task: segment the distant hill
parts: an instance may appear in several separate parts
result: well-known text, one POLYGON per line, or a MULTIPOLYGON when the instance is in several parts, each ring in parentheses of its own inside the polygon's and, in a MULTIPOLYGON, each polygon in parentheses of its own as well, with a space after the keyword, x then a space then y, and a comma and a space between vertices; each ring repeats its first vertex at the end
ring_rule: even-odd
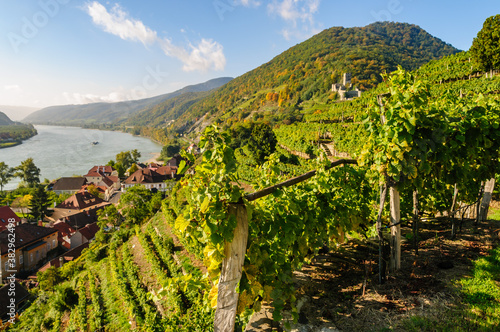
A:
POLYGON ((30 114, 40 109, 41 108, 28 107, 22 106, 18 106, 0 105, 0 112, 2 112, 6 114, 11 119, 14 121, 20 121, 30 114))
POLYGON ((336 96, 330 91, 333 83, 340 83, 343 72, 352 73, 352 85, 364 91, 377 86, 381 81, 380 73, 393 71, 399 65, 408 70, 413 70, 430 61, 459 52, 456 48, 431 35, 416 25, 390 22, 377 22, 364 27, 345 28, 341 27, 330 28, 291 48, 259 67, 236 78, 207 97, 193 104, 174 124, 175 131, 193 130, 192 125, 203 116, 209 118, 204 123, 214 122, 227 123, 231 116, 235 121, 253 112, 266 110, 278 113, 285 110, 301 110, 306 102, 313 104, 326 104, 335 101, 336 96))
POLYGON ((37 134, 37 132, 33 125, 20 123, 12 121, 4 112, 0 112, 0 149, 14 146, 20 144, 24 140, 29 138, 37 134))
POLYGON ((195 103, 207 97, 212 91, 204 91, 202 92, 189 92, 166 100, 160 103, 147 107, 133 115, 122 123, 126 125, 131 126, 145 126, 160 127, 166 125, 172 121, 174 121, 187 111, 195 103))
POLYGON ((48 107, 35 112, 26 117, 23 122, 38 124, 51 124, 82 125, 96 123, 112 123, 124 121, 129 117, 145 108, 150 107, 170 99, 186 93, 199 92, 211 90, 229 82, 232 78, 226 77, 211 80, 200 84, 187 86, 181 89, 171 93, 145 99, 112 103, 95 103, 80 105, 68 105, 48 107))
POLYGON ((14 123, 5 113, 1 112, 0 113, 0 126, 2 126, 13 125, 14 123))

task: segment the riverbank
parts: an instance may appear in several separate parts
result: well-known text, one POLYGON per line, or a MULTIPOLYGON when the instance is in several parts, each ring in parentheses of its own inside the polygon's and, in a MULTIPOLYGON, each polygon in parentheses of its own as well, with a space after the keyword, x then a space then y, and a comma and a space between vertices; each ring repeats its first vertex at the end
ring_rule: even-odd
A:
POLYGON ((22 144, 22 141, 15 141, 13 142, 0 142, 0 149, 2 149, 16 146, 22 144))
POLYGON ((149 159, 145 161, 146 164, 153 163, 162 163, 164 162, 157 159, 160 157, 161 153, 151 153, 149 154, 153 156, 149 159))
MULTIPOLYGON (((6 149, 0 149, 0 160, 10 167, 15 167, 28 158, 33 158, 34 163, 41 171, 40 179, 54 179, 76 175, 86 174, 90 168, 96 165, 105 165, 111 160, 115 160, 117 153, 137 149, 142 155, 141 162, 158 157, 162 147, 149 139, 115 131, 106 131, 94 129, 84 129, 76 127, 69 127, 37 125, 38 135, 16 146, 6 149), (100 142, 94 146, 92 142, 100 142)), ((20 182, 13 178, 4 189, 15 189, 20 182)))

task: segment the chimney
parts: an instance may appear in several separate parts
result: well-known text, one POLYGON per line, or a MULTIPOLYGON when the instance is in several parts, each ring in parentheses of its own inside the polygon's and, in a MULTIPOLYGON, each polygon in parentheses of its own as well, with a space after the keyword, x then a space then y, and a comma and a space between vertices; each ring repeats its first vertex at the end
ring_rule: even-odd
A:
POLYGON ((43 221, 42 220, 38 220, 38 226, 43 227, 43 221))

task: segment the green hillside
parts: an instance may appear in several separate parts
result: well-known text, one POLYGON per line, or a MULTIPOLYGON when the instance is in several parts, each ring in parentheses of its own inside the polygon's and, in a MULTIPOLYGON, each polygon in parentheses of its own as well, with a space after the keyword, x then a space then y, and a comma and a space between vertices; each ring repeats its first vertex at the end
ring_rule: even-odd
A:
MULTIPOLYGON (((403 235, 418 245, 435 248, 434 258, 456 257, 443 252, 445 236, 452 226, 449 219, 431 219, 435 212, 449 211, 454 191, 458 188, 457 204, 473 203, 477 198, 482 183, 498 171, 500 76, 488 77, 472 63, 468 52, 458 52, 442 42, 435 47, 414 26, 391 23, 378 23, 365 28, 327 30, 314 38, 339 31, 354 36, 353 31, 379 32, 380 43, 402 50, 380 61, 388 66, 398 53, 398 61, 414 70, 411 74, 402 70, 380 83, 353 100, 340 101, 330 94, 329 87, 320 88, 323 79, 331 78, 333 67, 340 72, 354 69, 333 61, 319 69, 314 64, 320 55, 302 64, 283 82, 277 73, 285 70, 280 61, 288 56, 281 55, 265 65, 230 82, 215 92, 185 94, 145 110, 125 124, 156 134, 189 133, 193 136, 210 122, 220 123, 224 130, 209 126, 199 144, 206 149, 201 157, 187 156, 196 166, 196 172, 182 179, 163 202, 157 194, 149 199, 131 191, 132 202, 118 207, 125 218, 106 212, 100 217, 99 225, 121 225, 111 230, 102 229, 82 256, 58 269, 52 268, 38 275, 39 286, 32 291, 31 304, 11 331, 212 331, 217 296, 237 287, 238 294, 236 330, 241 331, 250 316, 264 305, 274 307, 273 318, 280 321, 288 314, 298 320, 302 317, 294 307, 304 294, 296 293, 294 271, 299 270, 321 250, 331 251, 342 246, 350 234, 356 248, 366 240, 389 237, 395 227, 415 225, 419 217, 412 208, 417 196, 418 209, 433 226, 430 238, 420 239, 417 226, 403 235), (220 277, 227 246, 236 237, 248 239, 237 285, 220 277), (387 207, 380 212, 381 178, 399 200, 401 222, 394 224, 387 207), (308 98, 289 80, 302 69, 305 73, 296 82, 321 82, 308 98), (260 150, 274 144, 275 152, 263 166, 257 163, 252 152, 257 137, 260 150), (343 167, 333 167, 328 161, 317 157, 327 151, 328 159, 355 157, 358 161, 344 161, 343 167), (313 169, 302 183, 294 179, 294 186, 276 185, 313 169), (257 200, 244 192, 242 186, 252 192, 274 186, 257 200), (391 45, 392 28, 409 32, 398 37, 400 42, 391 45), (379 107, 376 96, 387 92, 389 85, 394 93, 387 93, 385 107, 379 107), (383 141, 372 150, 365 149, 375 137, 383 141), (442 57, 420 65, 425 53, 429 58, 442 57), (416 58, 401 56, 405 50, 416 58), (431 51, 424 53, 422 45, 427 45, 431 51), (392 122, 388 131, 382 126, 392 122), (363 147, 366 153, 358 158, 363 147)), ((363 299, 365 308, 374 311, 360 294, 378 282, 375 257, 387 250, 372 244, 360 259, 343 259, 344 248, 335 252, 327 266, 332 273, 361 267, 364 280, 347 294, 330 278, 327 292, 319 292, 313 278, 301 277, 317 298, 309 302, 320 305, 329 292, 343 293, 339 301, 353 304, 354 297, 363 299)), ((478 330, 484 322, 499 325, 497 313, 479 312, 473 305, 485 303, 496 311, 500 297, 497 284, 491 282, 482 293, 467 294, 468 288, 456 286, 452 301, 461 304, 435 319, 456 327, 466 323, 464 330, 478 330), (481 318, 471 322, 472 313, 481 318)), ((422 257, 406 251, 406 270, 394 271, 384 287, 411 296, 409 287, 393 288, 394 280, 418 279, 412 276, 417 266, 427 273, 441 272, 422 257)), ((492 225, 480 223, 462 231, 468 245, 460 244, 462 258, 470 265, 471 239, 479 226, 485 229, 492 225)), ((433 330, 432 318, 419 311, 411 317, 406 310, 385 311, 388 317, 400 316, 415 319, 413 330, 420 330, 417 319, 429 320, 428 330, 433 330)), ((300 62, 318 50, 314 41, 307 46, 299 45, 284 53, 290 56, 294 51, 304 49, 295 59, 300 62)), ((344 312, 326 315, 322 307, 313 313, 335 322, 344 312)), ((427 283, 419 281, 414 299, 422 302, 427 283)), ((394 328, 393 321, 374 322, 380 330, 394 328)), ((326 280, 323 271, 306 269, 302 271, 326 280)), ((453 277, 461 278, 467 272, 460 270, 453 277)), ((386 245, 395 249, 393 238, 386 245)), ((392 260, 388 251, 384 259, 392 260)))
MULTIPOLYGON (((222 222, 217 226, 206 221, 228 217, 215 214, 207 215, 204 227, 195 223, 195 218, 215 206, 213 198, 220 194, 220 203, 236 193, 227 191, 232 185, 227 181, 217 182, 221 174, 229 176, 222 167, 227 167, 234 172, 235 160, 224 153, 214 157, 214 163, 206 159, 199 169, 200 173, 217 174, 212 181, 199 181, 199 187, 179 186, 176 193, 164 201, 162 212, 141 225, 133 225, 129 219, 117 230, 107 233, 101 232, 81 257, 67 264, 61 269, 52 268, 39 277, 40 286, 33 292, 32 304, 23 314, 11 331, 85 331, 92 330, 123 331, 128 330, 151 331, 211 331, 213 324, 214 306, 213 282, 217 277, 221 246, 211 247, 206 243, 223 242, 219 227, 227 227, 222 222), (175 236, 187 229, 189 233, 185 237, 175 236), (231 163, 223 164, 219 159, 228 158, 231 163), (204 190, 209 190, 213 196, 207 196, 204 190), (205 235, 211 231, 212 238, 205 235), (208 277, 202 277, 208 271, 208 277)), ((343 230, 351 230, 361 221, 373 220, 374 214, 366 208, 375 206, 379 187, 370 188, 361 168, 342 167, 327 173, 321 171, 320 179, 297 187, 284 189, 253 205, 250 239, 240 288, 239 313, 243 316, 258 310, 263 299, 277 307, 284 309, 283 297, 293 295, 293 289, 283 288, 301 257, 320 248, 324 244, 309 229, 314 229, 322 234, 328 228, 335 234, 334 241, 343 241, 343 230)), ((366 115, 366 107, 384 87, 383 83, 357 100, 331 104, 329 109, 304 114, 303 121, 274 127, 279 142, 293 150, 300 150, 299 140, 308 152, 315 152, 317 139, 323 137, 344 142, 338 149, 354 154, 367 140, 360 120, 366 115)), ((468 54, 464 52, 449 56, 421 67, 413 72, 430 80, 431 93, 437 98, 444 91, 469 97, 483 93, 498 99, 500 94, 500 77, 486 78, 468 64, 468 54), (461 71, 466 64, 470 71, 461 71), (441 81, 447 75, 449 82, 441 81)), ((251 169, 251 174, 245 178, 245 168, 238 169, 239 176, 258 186, 265 186, 296 173, 302 173, 315 165, 296 158, 284 149, 278 148, 279 162, 276 158, 268 170, 251 169)), ((245 165, 245 148, 236 150, 236 163, 245 165)), ((245 325, 243 320, 236 320, 239 326, 245 325)))
POLYGON ((14 123, 5 113, 1 112, 0 113, 0 126, 5 126, 14 124, 14 123))
POLYGON ((29 138, 37 134, 36 129, 31 125, 24 124, 19 122, 15 122, 10 119, 4 112, 0 112, 0 148, 4 148, 14 146, 20 144, 24 140, 29 138))
POLYGON ((332 104, 337 97, 330 91, 332 84, 340 82, 343 73, 348 72, 352 74, 352 85, 364 91, 373 88, 381 81, 380 73, 392 71, 399 65, 408 70, 416 69, 428 61, 459 52, 455 48, 432 36, 417 26, 403 23, 379 22, 364 27, 354 28, 332 27, 295 46, 284 52, 265 64, 233 80, 205 99, 193 105, 173 126, 181 131, 189 130, 196 119, 206 114, 214 121, 227 121, 229 117, 240 118, 238 114, 270 110, 276 113, 292 110, 299 110, 312 104, 332 104))
POLYGON ((172 93, 162 95, 144 99, 111 103, 95 103, 80 105, 71 105, 53 106, 42 109, 35 112, 26 117, 23 122, 39 124, 68 125, 75 125, 79 126, 97 124, 110 124, 122 122, 144 109, 148 109, 169 99, 188 93, 208 91, 217 88, 231 80, 232 78, 225 77, 210 80, 200 84, 187 86, 172 93))

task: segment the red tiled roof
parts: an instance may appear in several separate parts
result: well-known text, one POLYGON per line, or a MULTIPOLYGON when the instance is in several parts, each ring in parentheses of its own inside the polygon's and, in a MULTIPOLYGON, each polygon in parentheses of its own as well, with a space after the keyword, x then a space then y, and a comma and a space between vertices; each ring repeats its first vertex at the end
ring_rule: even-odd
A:
POLYGON ((103 177, 100 183, 99 182, 99 186, 101 183, 105 184, 108 188, 112 186, 113 186, 114 182, 110 179, 107 177, 103 177))
POLYGON ((126 184, 141 184, 156 183, 160 183, 166 180, 171 179, 171 173, 174 169, 174 173, 176 173, 176 168, 171 168, 168 166, 162 166, 156 171, 149 169, 142 169, 138 170, 128 177, 124 182, 126 184), (162 171, 158 172, 160 169, 164 169, 162 171))
POLYGON ((63 221, 59 221, 55 223, 54 223, 52 227, 53 228, 58 230, 58 242, 63 246, 68 249, 70 249, 70 244, 68 241, 70 236, 74 234, 75 230, 74 228, 73 228, 67 223, 63 221))
POLYGON ((89 173, 84 176, 86 177, 103 177, 104 175, 94 171, 93 171, 89 172, 89 173))
MULTIPOLYGON (((14 228, 15 240, 15 248, 19 249, 34 243, 40 240, 45 237, 57 232, 57 229, 43 227, 31 224, 26 223, 24 224, 20 224, 14 228)), ((5 230, 0 233, 0 254, 4 254, 8 252, 8 246, 9 242, 8 240, 9 230, 5 230)))
POLYGON ((70 225, 63 221, 58 221, 52 225, 52 228, 57 229, 62 237, 71 235, 76 231, 70 225))
POLYGON ((57 204, 56 208, 67 209, 76 209, 80 210, 88 208, 100 204, 105 203, 105 201, 87 192, 80 192, 73 195, 58 205, 57 204))
POLYGON ((9 206, 1 206, 0 209, 0 232, 6 229, 8 224, 9 224, 9 219, 13 218, 14 220, 15 218, 15 225, 19 224, 21 220, 12 210, 9 206))
MULTIPOLYGON (((65 222, 69 224, 72 228, 76 229, 80 229, 85 226, 89 224, 91 224, 97 222, 98 218, 98 211, 99 211, 106 205, 104 205, 97 208, 84 211, 68 216, 65 218, 65 222)), ((107 206, 111 203, 106 203, 107 206)))
POLYGON ((107 174, 111 174, 111 173, 116 170, 111 166, 108 165, 104 166, 93 166, 89 171, 89 173, 93 172, 97 172, 107 174))
POLYGON ((172 166, 161 166, 155 171, 159 174, 162 175, 166 175, 171 176, 172 172, 174 173, 174 176, 177 172, 178 167, 172 166))
POLYGON ((116 183, 120 181, 119 177, 117 176, 110 176, 112 175, 106 177, 114 183, 116 183))
POLYGON ((89 224, 82 228, 78 230, 85 238, 89 241, 95 237, 95 235, 99 230, 100 229, 96 222, 91 224, 89 224))

